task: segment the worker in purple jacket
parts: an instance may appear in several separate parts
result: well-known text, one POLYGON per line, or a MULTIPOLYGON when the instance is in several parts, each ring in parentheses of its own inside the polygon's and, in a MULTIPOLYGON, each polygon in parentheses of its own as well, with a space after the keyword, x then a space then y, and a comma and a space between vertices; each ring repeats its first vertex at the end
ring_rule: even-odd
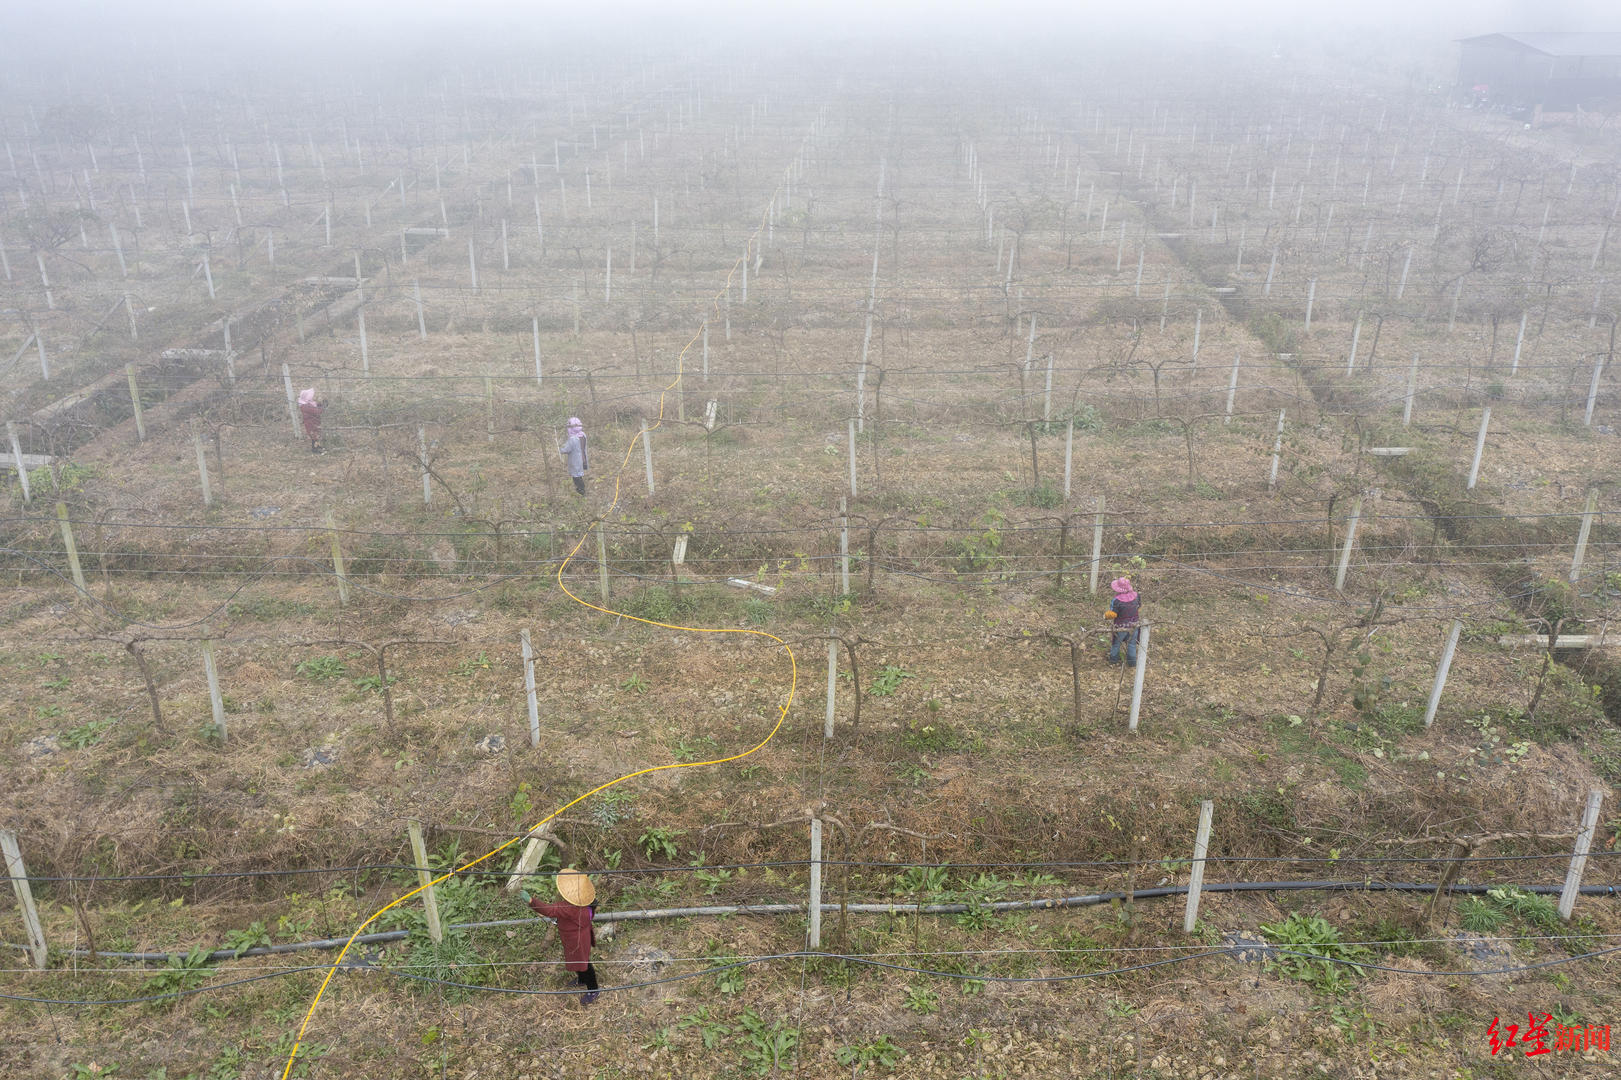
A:
POLYGON ((1108 658, 1111 663, 1119 663, 1121 647, 1125 645, 1126 663, 1135 668, 1137 659, 1141 599, 1128 578, 1122 577, 1112 581, 1110 587, 1113 594, 1106 617, 1111 625, 1111 642, 1108 658))
POLYGON ((563 457, 577 494, 585 495, 584 474, 588 468, 585 431, 579 417, 570 417, 568 421, 568 437, 559 449, 559 453, 563 457))

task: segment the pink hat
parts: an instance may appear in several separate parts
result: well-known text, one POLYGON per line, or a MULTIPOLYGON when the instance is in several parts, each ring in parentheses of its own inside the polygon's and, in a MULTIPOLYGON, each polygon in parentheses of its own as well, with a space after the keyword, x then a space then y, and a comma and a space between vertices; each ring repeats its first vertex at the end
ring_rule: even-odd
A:
POLYGON ((1110 587, 1120 601, 1128 603, 1136 599, 1137 595, 1129 579, 1122 577, 1111 582, 1110 587))

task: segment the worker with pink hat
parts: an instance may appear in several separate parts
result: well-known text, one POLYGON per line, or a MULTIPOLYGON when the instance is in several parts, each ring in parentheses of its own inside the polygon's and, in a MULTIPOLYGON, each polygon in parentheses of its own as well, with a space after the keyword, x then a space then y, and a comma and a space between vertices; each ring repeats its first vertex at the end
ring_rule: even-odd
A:
POLYGON ((1121 646, 1125 646, 1126 663, 1134 668, 1137 663, 1137 657, 1141 598, 1128 578, 1120 577, 1109 583, 1113 594, 1106 617, 1111 627, 1111 641, 1108 659, 1110 663, 1120 662, 1121 646))

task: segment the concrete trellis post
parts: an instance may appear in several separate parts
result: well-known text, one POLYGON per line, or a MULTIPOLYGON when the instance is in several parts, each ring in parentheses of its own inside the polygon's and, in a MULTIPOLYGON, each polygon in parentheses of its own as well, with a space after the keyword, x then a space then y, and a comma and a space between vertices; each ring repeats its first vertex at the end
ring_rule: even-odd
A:
POLYGON ((1570 582, 1577 583, 1580 576, 1592 523, 1596 511, 1598 488, 1590 486, 1587 493, 1574 550, 1572 566, 1568 578, 1570 582))
POLYGON ((1413 248, 1409 243, 1396 295, 1396 300, 1401 300, 1403 298, 1409 275, 1413 254, 1413 248))
POLYGON ((419 337, 422 341, 427 339, 427 333, 420 285, 420 281, 413 281, 413 287, 414 303, 419 332, 419 337))
POLYGON ((641 422, 641 437, 644 453, 644 462, 648 495, 652 496, 655 492, 655 484, 653 468, 653 454, 651 444, 651 436, 645 418, 641 422))
POLYGON ((133 363, 126 363, 125 367, 137 434, 138 442, 144 442, 146 435, 144 420, 144 414, 137 382, 135 368, 133 363))
POLYGON ((1355 537, 1361 514, 1363 497, 1359 495, 1355 498, 1348 522, 1345 539, 1341 551, 1335 582, 1336 591, 1343 591, 1350 558, 1355 545, 1355 537))
POLYGON ((1196 925, 1213 816, 1213 800, 1203 800, 1201 804, 1191 867, 1184 919, 1184 933, 1193 934, 1196 925))
POLYGON ((349 600, 348 591, 348 586, 341 545, 340 535, 335 525, 332 512, 328 510, 326 514, 326 524, 330 534, 333 564, 339 590, 340 606, 346 606, 349 600))
POLYGON ((427 451, 424 428, 419 425, 418 430, 419 454, 419 467, 421 474, 421 480, 423 492, 423 501, 425 506, 431 505, 431 490, 430 475, 427 463, 427 451))
POLYGON ((200 433, 193 431, 193 441, 198 465, 202 498, 205 508, 212 507, 212 500, 205 455, 200 433))
POLYGON ((1416 384, 1419 358, 1419 354, 1415 352, 1410 366, 1404 402, 1403 417, 1403 427, 1411 426, 1410 425, 1416 390, 1416 384))
POLYGON ((1354 372, 1363 317, 1363 312, 1359 311, 1354 326, 1346 372, 1346 376, 1350 377, 1354 372))
POLYGON ((486 423, 487 441, 493 442, 495 433, 495 399, 493 387, 493 381, 489 375, 483 376, 484 395, 486 400, 486 423))
POLYGON ((856 422, 853 418, 848 420, 848 452, 849 474, 850 497, 854 498, 857 493, 856 454, 856 422))
POLYGON ((473 238, 469 236, 468 245, 471 289, 475 293, 479 291, 475 247, 473 238))
POLYGON ((1277 480, 1280 462, 1286 410, 1280 410, 1276 430, 1275 440, 1272 454, 1268 485, 1268 490, 1276 490, 1277 480))
POLYGON ((541 386, 543 382, 543 376, 540 337, 538 322, 538 316, 532 318, 532 329, 535 375, 537 387, 541 386))
POLYGON ((7 876, 10 878, 27 932, 29 957, 34 968, 44 970, 48 965, 48 949, 33 897, 25 866, 22 859, 16 834, 10 830, 0 830, 0 849, 3 853, 7 876))
POLYGON ((205 639, 202 643, 202 651, 206 678, 209 692, 213 722, 222 743, 226 740, 227 732, 224 708, 217 672, 214 643, 212 639, 205 639))
POLYGON ((820 819, 813 818, 810 823, 810 876, 808 914, 809 918, 807 942, 810 949, 819 949, 821 945, 822 846, 822 823, 820 819))
POLYGON ((6 424, 6 430, 14 460, 14 465, 20 481, 25 506, 31 503, 31 494, 27 471, 14 424, 8 420, 6 424))
POLYGON ((1520 321, 1513 357, 1511 363, 1511 375, 1517 373, 1522 351, 1528 317, 1528 311, 1522 311, 1522 317, 1520 321))
POLYGON ((363 374, 368 378, 370 373, 369 364, 369 352, 364 307, 357 309, 357 322, 363 370, 363 374))
POLYGON ((540 734, 533 654, 529 631, 525 628, 519 633, 522 653, 531 747, 538 747, 540 734))
POLYGON ((1100 493, 1098 497, 1094 529, 1089 581, 1089 592, 1093 594, 1097 593, 1100 569, 1106 502, 1106 496, 1100 493))
POLYGON ((1485 406, 1483 411, 1473 459, 1467 480, 1466 489, 1473 490, 1476 485, 1480 465, 1488 430, 1491 413, 1491 406, 1485 406))
POLYGON ((1068 422, 1066 430, 1066 438, 1064 464, 1064 497, 1067 499, 1071 497, 1071 491, 1074 433, 1074 420, 1072 416, 1068 422))
POLYGON ((1462 621, 1454 620, 1447 636, 1427 704, 1424 719, 1424 726, 1427 730, 1433 724, 1439 703, 1462 630, 1462 621))
POLYGON ((703 379, 706 384, 709 376, 709 330, 707 320, 704 320, 701 327, 702 337, 702 375, 703 379))
POLYGON ((1196 320, 1192 346, 1192 368, 1196 371, 1197 367, 1201 336, 1202 326, 1202 309, 1196 310, 1196 320))
MULTIPOLYGON (((1051 405, 1052 383, 1054 359, 1053 355, 1049 353, 1046 365, 1043 405, 1043 423, 1049 423, 1051 419, 1051 405)), ((1031 324, 1034 325, 1034 317, 1031 324)))
POLYGON ((596 534, 598 561, 599 590, 602 603, 606 606, 610 595, 608 566, 605 540, 604 523, 600 518, 597 523, 596 534))
POLYGON ((1310 329, 1315 297, 1315 292, 1317 280, 1314 278, 1309 281, 1307 302, 1304 320, 1304 327, 1308 332, 1310 329))
POLYGON ((841 496, 839 509, 840 517, 840 558, 841 596, 848 596, 850 592, 849 528, 847 498, 841 496))
POLYGON ((1589 791, 1575 842, 1573 853, 1559 899, 1558 912, 1561 919, 1568 922, 1572 918, 1574 904, 1579 893, 1581 880, 1595 831, 1603 798, 1602 790, 1596 788, 1589 791))
POLYGON ((1591 426, 1604 362, 1604 358, 1601 354, 1595 360, 1594 366, 1586 399, 1584 415, 1584 426, 1591 426))
POLYGON ((420 823, 412 818, 408 823, 408 833, 424 904, 429 936, 435 944, 442 942, 442 930, 433 881, 434 875, 429 867, 420 823))
POLYGON ((1231 369, 1224 418, 1224 425, 1230 424, 1232 417, 1237 387, 1241 354, 1240 350, 1235 350, 1235 358, 1231 369))
POLYGON ((284 362, 281 366, 288 414, 295 440, 301 439, 301 431, 296 402, 289 366, 284 362))
POLYGON ((834 733, 834 724, 838 662, 838 638, 837 629, 830 630, 828 644, 827 688, 826 707, 824 725, 824 738, 831 739, 834 733))
POLYGON ((75 586, 82 593, 88 594, 65 503, 56 502, 56 511, 72 578, 75 586))
POLYGON ((1138 647, 1138 660, 1134 675, 1132 696, 1128 721, 1128 731, 1133 732, 1137 731, 1146 668, 1149 656, 1150 625, 1146 623, 1141 623, 1138 647))

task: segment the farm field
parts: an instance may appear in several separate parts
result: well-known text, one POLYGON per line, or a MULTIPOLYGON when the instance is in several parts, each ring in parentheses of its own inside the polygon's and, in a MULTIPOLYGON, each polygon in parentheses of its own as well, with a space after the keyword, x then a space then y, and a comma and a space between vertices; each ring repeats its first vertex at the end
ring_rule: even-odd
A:
POLYGON ((597 1077, 1459 1077, 1607 1075, 1618 1004, 1621 865, 1621 372, 1614 362, 1621 165, 1611 132, 1555 119, 1533 128, 1449 102, 1446 49, 1377 64, 1306 46, 1286 55, 1025 47, 757 44, 743 65, 721 42, 645 41, 620 53, 562 40, 417 72, 403 55, 312 84, 298 64, 239 84, 180 69, 75 95, 26 70, 0 96, 0 357, 8 426, 0 599, 0 816, 18 902, 0 909, 0 1067, 17 1077, 597 1077), (565 865, 596 880, 602 998, 587 1008, 517 888, 551 899, 565 865), (1121 576, 1144 596, 1140 667, 1109 664, 1105 607, 1121 576), (556 449, 572 416, 589 435, 585 494, 577 496, 556 449), (1492 1040, 1528 1018, 1547 1024, 1547 1057, 1492 1040), (295 400, 308 387, 324 407, 316 453, 295 400))

